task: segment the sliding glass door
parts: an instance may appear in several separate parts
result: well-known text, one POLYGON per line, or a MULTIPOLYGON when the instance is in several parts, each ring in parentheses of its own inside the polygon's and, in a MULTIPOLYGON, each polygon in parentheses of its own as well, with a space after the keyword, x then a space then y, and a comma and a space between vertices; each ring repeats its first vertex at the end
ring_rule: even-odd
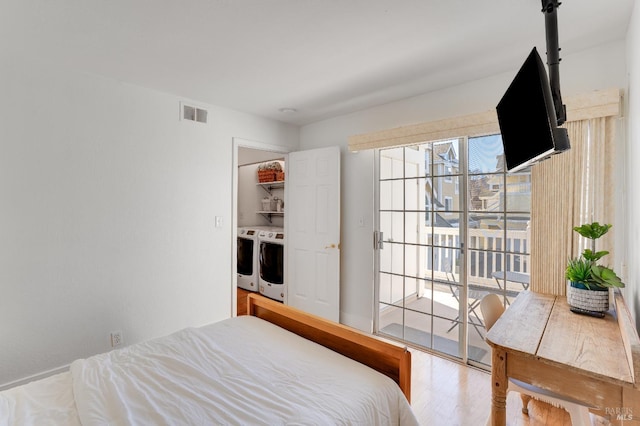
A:
POLYGON ((376 267, 377 312, 376 329, 379 333, 421 347, 467 361, 489 365, 490 353, 484 341, 485 330, 479 306, 481 298, 490 292, 500 294, 506 307, 518 292, 528 286, 528 223, 530 207, 530 171, 508 176, 504 170, 500 135, 479 138, 464 138, 379 150, 377 157, 377 213, 378 245, 376 267))

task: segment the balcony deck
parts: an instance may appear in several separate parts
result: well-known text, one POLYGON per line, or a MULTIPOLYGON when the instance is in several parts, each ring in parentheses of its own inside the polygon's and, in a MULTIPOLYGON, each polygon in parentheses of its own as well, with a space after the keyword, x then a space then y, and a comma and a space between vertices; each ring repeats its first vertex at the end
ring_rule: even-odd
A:
MULTIPOLYGON (((387 306, 381 310, 379 318, 379 330, 382 335, 390 336, 421 348, 433 350, 458 358, 463 358, 458 343, 462 339, 459 315, 459 305, 457 287, 448 283, 433 283, 433 291, 426 291, 420 296, 415 294, 406 298, 404 302, 404 308, 392 306, 387 306)), ((496 283, 495 287, 478 286, 470 285, 469 298, 468 355, 469 359, 489 366, 491 362, 491 350, 484 340, 486 332, 479 304, 481 297, 489 292, 502 293, 496 283)), ((507 294, 506 303, 510 303, 518 294, 518 290, 510 289, 507 294)))

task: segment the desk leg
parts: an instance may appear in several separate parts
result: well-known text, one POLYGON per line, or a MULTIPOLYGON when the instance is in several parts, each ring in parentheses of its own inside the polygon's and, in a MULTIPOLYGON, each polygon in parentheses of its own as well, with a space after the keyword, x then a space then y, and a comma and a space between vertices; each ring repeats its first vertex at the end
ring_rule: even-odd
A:
POLYGON ((493 347, 492 352, 492 373, 491 377, 492 381, 491 421, 492 426, 502 426, 506 425, 506 400, 508 385, 508 379, 506 373, 506 365, 507 355, 505 351, 493 347))
MULTIPOLYGON (((626 426, 636 425, 636 426, 640 425, 640 389, 624 387, 623 390, 623 407, 620 414, 622 414, 625 421, 620 422, 621 426, 623 424, 626 426)), ((636 376, 636 382, 639 380, 636 376)))

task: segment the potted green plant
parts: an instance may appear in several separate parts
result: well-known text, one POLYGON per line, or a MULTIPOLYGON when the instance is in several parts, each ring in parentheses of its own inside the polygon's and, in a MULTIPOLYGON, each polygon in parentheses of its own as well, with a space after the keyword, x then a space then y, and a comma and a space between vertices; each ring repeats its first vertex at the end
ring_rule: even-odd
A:
POLYGON ((607 233, 613 225, 609 224, 600 225, 597 221, 589 224, 584 224, 572 229, 582 236, 591 240, 591 248, 586 248, 578 258, 569 259, 565 274, 566 278, 570 283, 567 292, 568 302, 570 306, 594 312, 606 312, 609 308, 609 288, 626 286, 611 268, 598 264, 598 261, 608 254, 608 251, 596 251, 595 241, 607 233))

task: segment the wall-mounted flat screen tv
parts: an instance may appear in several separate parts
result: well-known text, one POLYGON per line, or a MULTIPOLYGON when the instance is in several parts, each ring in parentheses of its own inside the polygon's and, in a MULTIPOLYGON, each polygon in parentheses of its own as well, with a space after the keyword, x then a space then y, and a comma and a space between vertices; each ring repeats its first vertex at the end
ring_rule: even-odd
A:
POLYGON ((535 47, 534 47, 496 107, 504 150, 506 168, 511 173, 522 169, 553 154, 564 151, 570 148, 569 139, 566 129, 558 127, 551 90, 548 80, 545 67, 535 47))

